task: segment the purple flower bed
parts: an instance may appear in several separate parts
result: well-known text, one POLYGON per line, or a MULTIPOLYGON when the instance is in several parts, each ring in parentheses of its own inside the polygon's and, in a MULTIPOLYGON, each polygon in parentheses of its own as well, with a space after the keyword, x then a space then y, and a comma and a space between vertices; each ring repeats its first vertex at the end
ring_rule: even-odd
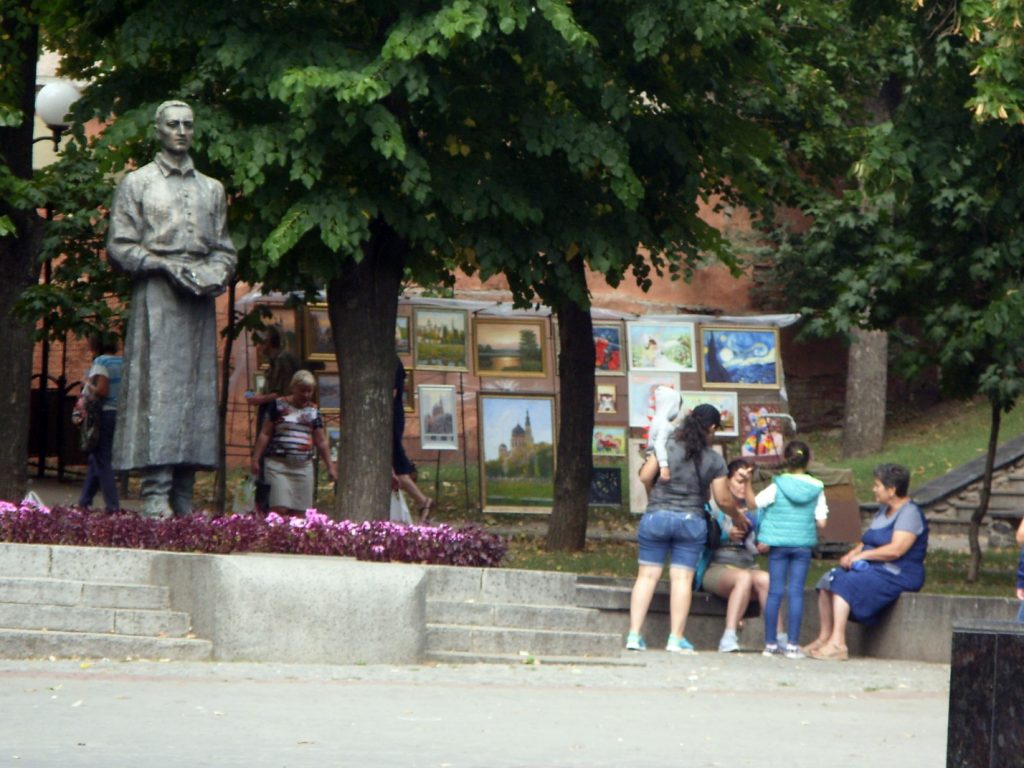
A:
POLYGON ((225 554, 236 552, 263 552, 350 556, 361 560, 483 567, 498 567, 508 548, 503 539, 475 526, 456 528, 442 524, 434 526, 399 525, 386 521, 361 522, 335 521, 311 508, 303 518, 283 518, 273 512, 265 518, 253 515, 234 515, 212 519, 202 515, 158 520, 125 513, 111 515, 86 511, 76 507, 47 508, 25 500, 18 505, 0 501, 0 542, 108 547, 225 554))

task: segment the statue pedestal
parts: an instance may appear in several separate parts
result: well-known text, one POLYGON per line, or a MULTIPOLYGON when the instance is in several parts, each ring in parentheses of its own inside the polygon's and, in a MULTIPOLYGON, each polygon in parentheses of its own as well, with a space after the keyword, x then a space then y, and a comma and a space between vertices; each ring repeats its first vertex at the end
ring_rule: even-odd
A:
POLYGON ((998 766, 1024 766, 1024 628, 1024 624, 1008 621, 975 620, 959 622, 953 626, 949 702, 947 752, 947 768, 994 768, 998 766))

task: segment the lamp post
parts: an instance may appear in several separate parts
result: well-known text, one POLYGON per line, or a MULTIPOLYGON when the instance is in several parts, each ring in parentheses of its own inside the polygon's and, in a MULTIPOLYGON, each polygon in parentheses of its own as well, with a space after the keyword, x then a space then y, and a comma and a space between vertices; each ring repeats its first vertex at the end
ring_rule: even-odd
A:
MULTIPOLYGON (((41 88, 36 95, 35 104, 36 113, 51 131, 51 135, 34 138, 32 144, 42 141, 52 141, 55 153, 59 152, 61 137, 71 123, 68 117, 68 111, 81 94, 73 84, 62 80, 54 80, 41 88)), ((49 337, 49 321, 44 317, 39 380, 39 394, 36 405, 36 424, 38 429, 36 439, 38 463, 36 476, 43 477, 45 473, 48 429, 48 412, 46 400, 48 391, 50 342, 49 337)), ((48 257, 43 263, 43 284, 48 285, 52 278, 52 262, 48 257)), ((46 221, 53 219, 53 206, 48 202, 45 209, 46 221)), ((63 397, 64 383, 63 374, 58 382, 58 392, 63 397)))

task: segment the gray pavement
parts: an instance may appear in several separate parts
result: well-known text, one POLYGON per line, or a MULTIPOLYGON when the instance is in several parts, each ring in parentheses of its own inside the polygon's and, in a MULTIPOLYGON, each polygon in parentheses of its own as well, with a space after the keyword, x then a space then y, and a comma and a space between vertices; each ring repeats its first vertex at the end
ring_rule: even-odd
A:
POLYGON ((0 661, 0 766, 234 766, 288 768, 307 766, 424 766, 442 768, 525 766, 784 766, 794 768, 851 763, 896 765, 907 768, 944 765, 949 671, 948 665, 864 660, 841 663, 768 659, 752 653, 685 657, 650 651, 625 655, 620 665, 331 666, 118 661, 0 661))

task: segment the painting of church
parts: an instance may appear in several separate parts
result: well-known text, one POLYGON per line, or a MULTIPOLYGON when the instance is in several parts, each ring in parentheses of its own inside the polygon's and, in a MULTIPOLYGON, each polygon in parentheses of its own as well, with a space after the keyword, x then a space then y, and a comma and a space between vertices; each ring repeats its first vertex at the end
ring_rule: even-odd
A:
POLYGON ((553 501, 554 455, 554 399, 549 396, 517 396, 480 394, 480 409, 483 500, 485 509, 495 511, 549 511, 553 501))

